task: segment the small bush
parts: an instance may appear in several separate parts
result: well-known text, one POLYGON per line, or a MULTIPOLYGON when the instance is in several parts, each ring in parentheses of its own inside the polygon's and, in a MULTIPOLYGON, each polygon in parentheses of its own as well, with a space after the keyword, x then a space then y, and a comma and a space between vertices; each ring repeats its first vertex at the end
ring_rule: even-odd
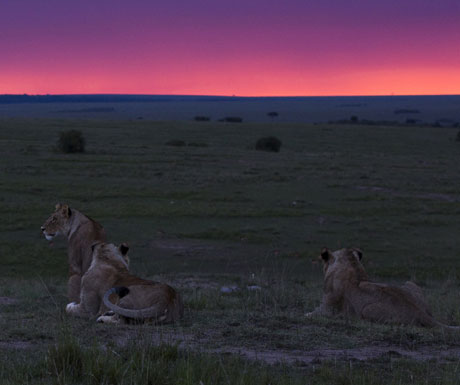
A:
POLYGON ((460 130, 457 134, 456 138, 457 139, 455 140, 460 142, 460 130))
POLYGON ((175 140, 171 140, 165 143, 165 145, 169 146, 173 146, 180 147, 186 146, 186 142, 182 140, 173 139, 175 140))
POLYGON ((190 147, 208 147, 208 144, 203 142, 189 142, 188 145, 190 147))
POLYGON ((420 111, 416 109, 411 109, 401 108, 403 109, 398 109, 394 110, 394 114, 416 114, 420 113, 420 111))
POLYGON ((58 146, 59 150, 65 153, 70 153, 85 152, 85 140, 81 132, 77 130, 71 129, 73 130, 64 131, 60 133, 58 142, 58 146))
POLYGON ((282 144, 281 140, 275 137, 271 136, 269 137, 263 137, 257 140, 255 147, 256 150, 274 152, 279 152, 282 144))
POLYGON ((278 112, 272 111, 273 112, 269 112, 266 114, 270 117, 275 117, 279 116, 278 112))
POLYGON ((194 119, 196 121, 210 121, 210 118, 206 116, 195 116, 194 119))
POLYGON ((240 123, 244 120, 240 117, 225 117, 224 120, 226 122, 236 123, 240 123))

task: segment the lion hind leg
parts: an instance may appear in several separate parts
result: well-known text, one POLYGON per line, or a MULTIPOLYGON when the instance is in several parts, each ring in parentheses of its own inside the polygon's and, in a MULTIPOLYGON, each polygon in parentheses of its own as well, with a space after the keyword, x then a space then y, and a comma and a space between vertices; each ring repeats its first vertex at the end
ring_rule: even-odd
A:
POLYGON ((306 317, 319 316, 331 317, 342 312, 343 308, 344 299, 341 295, 331 294, 327 294, 323 296, 321 301, 320 306, 311 312, 305 314, 306 317))
POLYGON ((305 316, 309 318, 312 317, 317 316, 321 316, 330 317, 334 315, 334 309, 330 306, 323 303, 321 303, 320 306, 315 309, 311 312, 306 313, 305 316))
POLYGON ((70 315, 81 317, 88 317, 90 316, 86 311, 82 305, 81 303, 71 302, 66 305, 66 313, 70 315))
POLYGON ((410 308, 406 308, 396 307, 390 308, 387 302, 377 302, 368 305, 363 308, 361 314, 361 318, 366 320, 383 323, 393 323, 418 326, 433 327, 435 324, 431 316, 419 310, 414 307, 410 308))
POLYGON ((97 293, 90 292, 89 294, 87 289, 82 294, 79 303, 73 302, 68 303, 66 307, 66 313, 74 316, 90 318, 96 316, 98 311, 100 307, 100 301, 99 297, 97 293))
POLYGON ((386 309, 385 305, 379 302, 375 302, 367 305, 363 307, 360 315, 362 319, 370 321, 381 322, 386 322, 391 321, 391 318, 393 318, 393 314, 386 309))
POLYGON ((412 298, 416 305, 424 311, 429 315, 431 316, 432 315, 431 310, 424 296, 424 294, 422 290, 419 286, 414 283, 410 281, 407 281, 402 287, 403 290, 412 298))

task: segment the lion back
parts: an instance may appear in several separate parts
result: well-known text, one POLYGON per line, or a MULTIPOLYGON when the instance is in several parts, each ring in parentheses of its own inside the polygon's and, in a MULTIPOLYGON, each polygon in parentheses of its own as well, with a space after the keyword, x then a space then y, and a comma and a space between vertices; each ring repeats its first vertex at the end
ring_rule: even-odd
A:
POLYGON ((92 261, 92 251, 91 247, 96 243, 106 241, 106 234, 104 228, 98 223, 90 218, 78 213, 74 210, 78 217, 74 219, 74 223, 71 230, 72 235, 70 237, 68 246, 70 275, 71 273, 82 275, 89 269, 92 261))

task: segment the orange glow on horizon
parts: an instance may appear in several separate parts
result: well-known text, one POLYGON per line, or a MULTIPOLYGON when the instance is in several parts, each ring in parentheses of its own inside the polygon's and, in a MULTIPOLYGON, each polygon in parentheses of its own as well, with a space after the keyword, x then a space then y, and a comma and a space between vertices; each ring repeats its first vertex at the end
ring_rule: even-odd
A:
POLYGON ((236 72, 227 74, 227 78, 224 83, 219 73, 196 74, 194 77, 189 74, 177 74, 172 76, 174 82, 167 79, 158 79, 154 76, 147 78, 143 73, 138 77, 134 76, 122 78, 119 74, 81 74, 73 79, 64 73, 56 72, 48 75, 24 74, 19 77, 15 75, 1 79, 0 94, 136 94, 169 95, 262 96, 331 96, 390 95, 427 95, 460 94, 460 69, 408 69, 378 70, 358 70, 344 73, 324 72, 317 71, 311 75, 293 72, 258 71, 255 76, 253 70, 240 74, 236 72))

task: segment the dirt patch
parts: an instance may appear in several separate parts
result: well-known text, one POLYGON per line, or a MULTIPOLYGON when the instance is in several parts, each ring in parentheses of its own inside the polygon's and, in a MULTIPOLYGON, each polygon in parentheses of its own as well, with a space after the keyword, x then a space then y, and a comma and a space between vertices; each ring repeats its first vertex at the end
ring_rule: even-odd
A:
POLYGON ((178 238, 172 238, 170 239, 160 239, 154 240, 149 243, 149 248, 159 255, 165 256, 204 257, 202 258, 218 256, 222 257, 240 255, 252 255, 253 253, 265 255, 271 251, 267 246, 251 244, 243 241, 241 242, 205 240, 186 239, 178 238))
MULTIPOLYGON (((370 361, 392 357, 396 357, 423 362, 433 360, 440 363, 456 361, 460 360, 460 347, 450 346, 422 346, 415 349, 408 349, 397 345, 385 344, 346 349, 329 349, 325 348, 309 350, 286 350, 252 349, 244 347, 222 346, 215 348, 209 346, 210 339, 214 339, 213 332, 203 333, 199 335, 195 335, 176 330, 162 330, 160 326, 158 329, 149 333, 150 341, 157 345, 164 343, 176 345, 183 349, 204 353, 238 355, 245 359, 262 362, 270 365, 281 364, 308 366, 328 362, 370 361)), ((120 346, 126 346, 135 335, 131 330, 117 336, 116 343, 120 346)))
POLYGON ((218 283, 204 278, 198 277, 187 277, 183 278, 179 278, 169 282, 174 286, 190 289, 209 289, 218 290, 222 286, 218 283))
POLYGON ((207 350, 209 352, 223 354, 227 353, 240 355, 247 359, 261 361, 270 364, 284 363, 288 364, 307 365, 311 365, 329 361, 368 361, 378 359, 387 356, 398 356, 417 361, 422 361, 435 360, 438 362, 452 362, 452 360, 458 360, 460 356, 460 347, 449 347, 442 349, 439 347, 425 347, 415 350, 409 350, 396 346, 387 345, 389 346, 373 346, 350 349, 318 349, 307 351, 291 350, 293 351, 271 350, 260 351, 241 348, 235 348, 231 347, 207 350))
POLYGON ((9 297, 0 297, 0 305, 12 305, 17 303, 18 301, 17 299, 9 297))
POLYGON ((0 348, 5 349, 28 349, 32 347, 33 345, 31 342, 27 341, 0 341, 0 348))
POLYGON ((375 192, 390 195, 395 197, 410 198, 414 198, 431 200, 442 201, 452 203, 456 202, 460 202, 460 197, 452 195, 439 193, 421 193, 417 194, 400 192, 392 189, 382 187, 374 186, 357 186, 356 189, 359 190, 375 192))
MULTIPOLYGON (((165 344, 172 345, 177 345, 184 348, 186 347, 196 349, 198 345, 194 341, 194 335, 177 330, 168 330, 164 329, 160 326, 156 327, 148 324, 147 328, 155 328, 148 331, 149 341, 155 345, 165 344)), ((139 336, 142 336, 141 340, 145 341, 144 335, 140 331, 131 330, 124 332, 116 333, 113 338, 117 346, 122 347, 126 347, 135 340, 138 340, 139 336)))
POLYGON ((192 253, 206 253, 216 248, 216 246, 200 241, 188 239, 180 239, 175 238, 171 239, 165 239, 155 240, 150 242, 149 246, 151 249, 158 250, 162 255, 166 254, 170 254, 174 255, 192 253))
POLYGON ((268 256, 273 256, 281 251, 265 244, 256 244, 245 241, 220 240, 202 239, 176 238, 164 238, 152 240, 148 244, 149 254, 158 256, 162 259, 170 261, 175 261, 179 260, 185 263, 195 263, 200 265, 201 274, 217 274, 221 276, 223 271, 227 274, 247 275, 255 270, 260 271, 261 261, 265 261, 268 256))

